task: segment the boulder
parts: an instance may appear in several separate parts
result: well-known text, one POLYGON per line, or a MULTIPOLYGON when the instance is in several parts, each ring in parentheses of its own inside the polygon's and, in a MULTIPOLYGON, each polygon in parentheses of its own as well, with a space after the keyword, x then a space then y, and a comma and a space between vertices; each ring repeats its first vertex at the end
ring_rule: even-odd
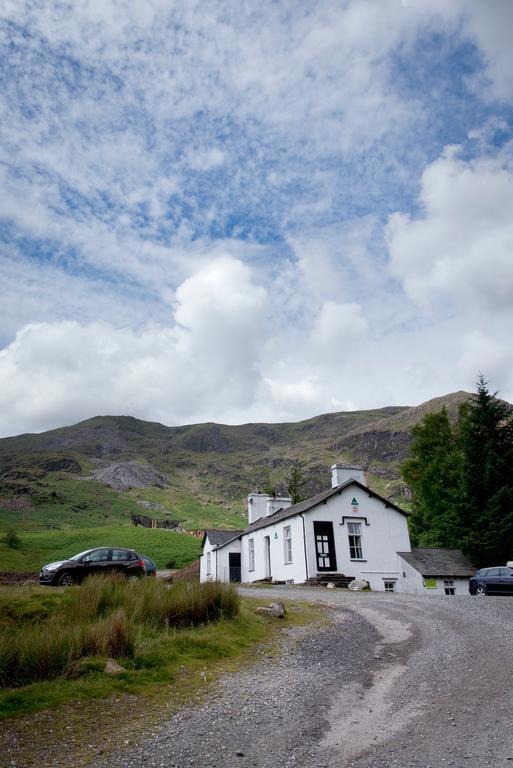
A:
POLYGON ((348 585, 348 589, 352 591, 361 591, 368 588, 369 586, 368 582, 362 579, 353 579, 348 585))
POLYGON ((279 618, 283 618, 285 614, 285 607, 283 603, 274 602, 266 606, 256 607, 256 613, 257 613, 274 617, 279 618))
POLYGON ((105 665, 104 672, 110 675, 119 675, 127 670, 121 666, 112 658, 108 658, 105 665))

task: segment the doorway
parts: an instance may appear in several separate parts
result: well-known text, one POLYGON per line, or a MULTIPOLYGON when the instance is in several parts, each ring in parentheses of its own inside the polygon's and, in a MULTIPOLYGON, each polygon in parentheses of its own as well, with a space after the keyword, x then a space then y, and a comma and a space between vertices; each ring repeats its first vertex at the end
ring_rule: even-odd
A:
POLYGON ((230 582, 241 582, 241 553, 229 553, 229 578, 230 582))
POLYGON ((333 530, 333 522, 328 522, 314 521, 314 531, 317 571, 336 571, 337 566, 333 530))

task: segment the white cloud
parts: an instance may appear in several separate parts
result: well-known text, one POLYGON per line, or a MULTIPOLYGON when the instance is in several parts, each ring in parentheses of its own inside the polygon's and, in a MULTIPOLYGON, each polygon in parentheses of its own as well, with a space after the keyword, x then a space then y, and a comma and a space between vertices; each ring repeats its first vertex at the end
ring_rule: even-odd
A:
POLYGON ((391 217, 388 227, 388 241, 393 272, 404 282, 406 290, 413 299, 424 305, 435 305, 443 301, 450 307, 468 307, 472 315, 478 308, 492 312, 512 310, 513 304, 513 272, 511 258, 513 251, 513 166, 509 152, 493 157, 481 157, 466 161, 459 157, 457 148, 448 148, 444 154, 423 172, 420 200, 422 207, 421 215, 415 218, 404 214, 396 214, 391 217))
POLYGON ((149 325, 137 331, 126 327, 117 328, 103 322, 85 324, 69 321, 25 325, 10 345, 0 352, 0 375, 3 385, 0 396, 1 430, 4 434, 30 429, 40 430, 64 421, 72 421, 99 413, 128 413, 145 418, 162 418, 171 423, 193 418, 198 412, 207 420, 211 412, 220 414, 235 408, 241 411, 251 403, 258 378, 256 371, 262 328, 265 323, 266 291, 252 282, 249 268, 233 258, 226 257, 217 260, 184 282, 177 291, 175 317, 179 324, 168 327, 149 325))

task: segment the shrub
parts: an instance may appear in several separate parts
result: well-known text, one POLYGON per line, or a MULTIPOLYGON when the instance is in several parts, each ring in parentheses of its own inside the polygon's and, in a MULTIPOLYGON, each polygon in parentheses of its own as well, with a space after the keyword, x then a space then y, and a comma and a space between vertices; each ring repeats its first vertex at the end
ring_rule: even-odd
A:
POLYGON ((20 549, 22 545, 21 539, 18 535, 15 530, 11 529, 6 534, 2 540, 2 543, 6 544, 8 548, 15 549, 20 549))

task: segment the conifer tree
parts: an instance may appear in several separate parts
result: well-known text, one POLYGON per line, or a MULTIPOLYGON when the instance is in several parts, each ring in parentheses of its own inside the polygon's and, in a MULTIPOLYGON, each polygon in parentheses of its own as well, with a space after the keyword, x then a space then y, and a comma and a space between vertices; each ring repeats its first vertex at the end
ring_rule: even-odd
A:
POLYGON ((296 459, 291 466, 290 471, 286 479, 288 493, 292 500, 293 505, 302 501, 305 497, 304 492, 304 488, 306 480, 304 473, 304 465, 302 461, 298 459, 296 459))
POLYGON ((461 510, 463 527, 465 531, 463 545, 471 558, 477 565, 500 565, 513 558, 513 415, 509 406, 488 391, 487 384, 481 375, 477 385, 477 394, 474 400, 463 409, 460 416, 463 465, 461 510))

